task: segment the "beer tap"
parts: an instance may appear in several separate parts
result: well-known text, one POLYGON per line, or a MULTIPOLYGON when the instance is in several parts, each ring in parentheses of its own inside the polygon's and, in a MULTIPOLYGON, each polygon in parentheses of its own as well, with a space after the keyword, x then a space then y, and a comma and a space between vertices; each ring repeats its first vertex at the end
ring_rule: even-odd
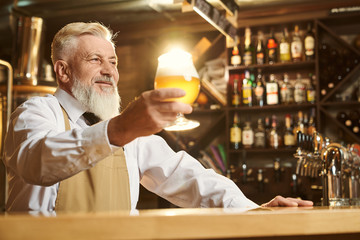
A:
POLYGON ((303 151, 302 146, 302 135, 303 135, 301 131, 298 131, 297 134, 297 149, 295 155, 294 153, 294 157, 297 159, 296 174, 298 175, 300 174, 300 170, 302 167, 302 166, 304 159, 303 151))

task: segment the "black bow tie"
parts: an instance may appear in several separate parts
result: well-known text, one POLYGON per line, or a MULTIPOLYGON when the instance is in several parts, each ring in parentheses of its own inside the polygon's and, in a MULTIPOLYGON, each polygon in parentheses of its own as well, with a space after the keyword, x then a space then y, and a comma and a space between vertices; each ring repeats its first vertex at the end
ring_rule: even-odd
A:
POLYGON ((83 115, 84 117, 87 121, 89 125, 93 125, 99 122, 100 122, 101 119, 94 114, 90 112, 85 112, 83 115))

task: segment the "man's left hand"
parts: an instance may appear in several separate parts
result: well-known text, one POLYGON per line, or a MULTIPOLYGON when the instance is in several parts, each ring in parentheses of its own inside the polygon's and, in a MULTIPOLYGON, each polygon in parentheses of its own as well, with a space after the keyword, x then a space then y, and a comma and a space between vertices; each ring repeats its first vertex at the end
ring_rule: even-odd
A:
POLYGON ((294 198, 289 197, 285 198, 281 196, 276 196, 275 198, 268 202, 261 205, 263 207, 308 207, 313 206, 313 202, 311 201, 294 198))

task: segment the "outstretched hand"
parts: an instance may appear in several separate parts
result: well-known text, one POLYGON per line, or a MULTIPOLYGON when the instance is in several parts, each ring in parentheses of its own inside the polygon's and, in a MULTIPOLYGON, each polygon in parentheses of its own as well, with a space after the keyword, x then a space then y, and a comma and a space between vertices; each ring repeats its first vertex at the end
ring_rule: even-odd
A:
POLYGON ((268 202, 261 205, 263 207, 308 207, 313 206, 313 202, 311 201, 294 198, 289 197, 285 198, 281 196, 276 196, 275 198, 268 202))
POLYGON ((192 112, 192 107, 188 104, 175 101, 173 99, 179 98, 185 96, 186 92, 184 90, 176 88, 163 88, 165 89, 160 89, 143 92, 139 97, 129 104, 123 112, 118 116, 110 120, 108 127, 108 136, 111 144, 122 146, 138 137, 151 135, 161 131, 165 127, 167 126, 175 120, 178 113, 183 113, 187 114, 192 112))

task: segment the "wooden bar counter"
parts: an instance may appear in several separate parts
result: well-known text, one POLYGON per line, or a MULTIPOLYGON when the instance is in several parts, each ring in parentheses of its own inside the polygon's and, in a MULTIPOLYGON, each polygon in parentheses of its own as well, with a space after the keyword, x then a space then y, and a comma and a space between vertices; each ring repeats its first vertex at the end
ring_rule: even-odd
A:
POLYGON ((312 207, 310 208, 282 208, 260 209, 247 211, 243 209, 178 209, 144 210, 132 216, 125 212, 107 213, 79 213, 50 215, 42 214, 11 214, 5 213, 0 216, 0 240, 46 239, 63 240, 74 239, 78 240, 119 239, 255 239, 360 239, 360 207, 345 208, 312 207))

